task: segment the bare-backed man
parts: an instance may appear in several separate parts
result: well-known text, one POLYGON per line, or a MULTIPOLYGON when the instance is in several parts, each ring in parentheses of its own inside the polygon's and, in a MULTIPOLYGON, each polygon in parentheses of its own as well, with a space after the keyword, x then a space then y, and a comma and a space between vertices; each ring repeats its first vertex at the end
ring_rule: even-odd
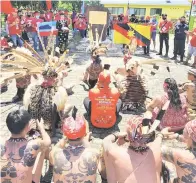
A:
MULTIPOLYGON (((5 142, 1 142, 0 146, 1 148, 0 161, 1 179, 1 183, 32 183, 33 181, 38 175, 33 176, 32 173, 38 153, 47 150, 47 149, 51 143, 50 138, 44 128, 43 122, 37 122, 37 125, 42 137, 42 139, 33 140, 29 141, 27 140, 26 135, 32 127, 32 123, 30 114, 26 111, 22 109, 18 109, 20 110, 15 110, 9 113, 6 120, 7 126, 11 134, 11 138, 5 142)), ((38 165, 39 167, 39 162, 38 165)))

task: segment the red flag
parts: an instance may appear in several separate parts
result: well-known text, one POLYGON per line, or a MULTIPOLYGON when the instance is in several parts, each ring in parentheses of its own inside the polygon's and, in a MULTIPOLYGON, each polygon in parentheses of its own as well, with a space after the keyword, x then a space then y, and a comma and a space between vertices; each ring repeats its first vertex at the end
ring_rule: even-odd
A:
POLYGON ((10 1, 11 0, 5 0, 7 1, 2 0, 4 1, 1 1, 1 12, 7 14, 9 14, 13 12, 14 10, 10 1))
POLYGON ((51 0, 46 0, 47 9, 49 10, 52 9, 52 5, 51 0))

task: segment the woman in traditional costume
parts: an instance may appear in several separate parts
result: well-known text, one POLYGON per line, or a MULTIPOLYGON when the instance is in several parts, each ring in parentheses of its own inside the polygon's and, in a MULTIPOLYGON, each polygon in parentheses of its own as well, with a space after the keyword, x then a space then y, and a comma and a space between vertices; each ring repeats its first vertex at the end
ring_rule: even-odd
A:
POLYGON ((152 113, 153 118, 153 122, 156 117, 157 117, 161 110, 165 110, 164 114, 161 120, 160 126, 160 130, 166 127, 170 127, 172 131, 176 132, 180 131, 184 129, 184 127, 188 121, 188 115, 187 111, 186 98, 184 94, 179 95, 178 87, 176 81, 172 78, 167 78, 164 83, 163 86, 165 94, 163 96, 153 99, 151 103, 147 106, 147 111, 152 113))

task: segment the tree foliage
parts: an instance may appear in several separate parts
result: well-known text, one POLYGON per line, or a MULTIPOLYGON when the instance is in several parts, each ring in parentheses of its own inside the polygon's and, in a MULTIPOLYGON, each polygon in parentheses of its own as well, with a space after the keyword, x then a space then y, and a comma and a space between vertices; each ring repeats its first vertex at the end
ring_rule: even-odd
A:
MULTIPOLYGON (((36 0, 25 1, 21 0, 17 0, 15 1, 11 1, 12 5, 17 8, 24 9, 28 8, 35 11, 38 10, 45 10, 47 9, 46 2, 45 0, 40 0, 34 1, 36 0)), ((71 11, 74 9, 78 12, 80 12, 83 2, 83 0, 74 0, 76 1, 68 0, 62 0, 56 1, 52 0, 52 5, 53 9, 59 9, 71 11)), ((85 2, 85 6, 89 6, 100 5, 100 4, 99 0, 95 1, 96 0, 84 0, 85 2)))

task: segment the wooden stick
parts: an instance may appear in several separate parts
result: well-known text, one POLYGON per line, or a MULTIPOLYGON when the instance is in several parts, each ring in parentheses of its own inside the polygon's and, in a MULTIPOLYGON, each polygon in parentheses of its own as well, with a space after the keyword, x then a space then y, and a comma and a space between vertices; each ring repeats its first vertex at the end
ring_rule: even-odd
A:
POLYGON ((43 58, 30 46, 21 36, 17 34, 20 38, 25 44, 26 46, 27 44, 28 49, 34 53, 44 64, 43 58))
POLYGON ((49 57, 44 45, 40 35, 38 30, 37 32, 38 36, 43 49, 43 50, 45 54, 44 61, 46 64, 46 59, 48 58, 49 57), (47 57, 47 58, 46 58, 46 57, 47 57))
POLYGON ((107 24, 104 24, 101 35, 99 41, 99 43, 102 42, 103 30, 104 32, 105 26, 107 24))

